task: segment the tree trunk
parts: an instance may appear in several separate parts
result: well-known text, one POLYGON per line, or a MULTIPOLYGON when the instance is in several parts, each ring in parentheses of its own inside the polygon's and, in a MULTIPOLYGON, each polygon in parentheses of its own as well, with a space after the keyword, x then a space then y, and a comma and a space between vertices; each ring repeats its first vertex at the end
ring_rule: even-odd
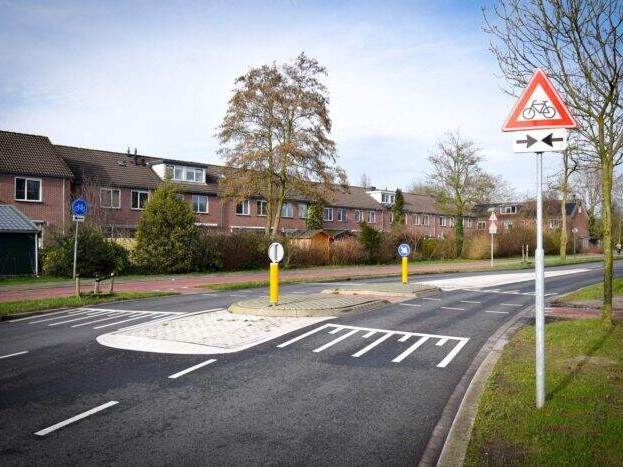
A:
POLYGON ((608 325, 612 324, 612 313, 613 259, 612 217, 612 191, 613 163, 610 155, 604 150, 601 155, 602 165, 602 187, 603 191, 602 206, 602 220, 604 261, 603 296, 602 321, 608 325))
POLYGON ((464 231, 463 218, 462 214, 456 216, 455 221, 455 237, 456 253, 457 257, 460 257, 462 253, 463 242, 464 238, 464 231))
POLYGON ((560 244, 560 261, 566 261, 566 253, 568 240, 567 225, 566 207, 568 195, 568 184, 567 177, 566 172, 563 176, 563 182, 561 192, 561 221, 560 244))
POLYGON ((279 197, 275 206, 274 207, 274 215, 270 235, 271 239, 275 239, 278 237, 280 221, 281 216, 281 212, 285 197, 285 182, 282 181, 279 190, 279 197))

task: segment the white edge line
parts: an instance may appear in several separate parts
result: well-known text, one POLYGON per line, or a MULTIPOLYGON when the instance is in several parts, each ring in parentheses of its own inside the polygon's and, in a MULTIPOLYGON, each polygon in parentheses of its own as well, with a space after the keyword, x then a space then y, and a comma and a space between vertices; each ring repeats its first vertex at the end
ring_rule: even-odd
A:
POLYGON ((440 309, 450 310, 461 311, 465 311, 465 309, 464 308, 448 307, 440 307, 440 309))
POLYGON ((6 355, 0 356, 0 359, 8 358, 11 357, 26 354, 30 352, 28 351, 22 351, 18 352, 6 355))
POLYGON ((169 376, 168 378, 171 379, 176 379, 179 377, 191 372, 204 366, 208 365, 217 361, 216 359, 210 359, 208 360, 193 366, 174 374, 169 376))
POLYGON ((509 314, 509 312, 505 311, 491 310, 487 310, 484 312, 488 313, 503 314, 509 314))
POLYGON ((118 404, 118 401, 111 401, 106 403, 63 421, 44 429, 34 433, 36 435, 40 436, 44 436, 58 429, 89 416, 105 409, 114 405, 118 404))
POLYGON ((481 304, 481 302, 479 301, 475 301, 464 300, 460 301, 460 303, 477 304, 481 304))

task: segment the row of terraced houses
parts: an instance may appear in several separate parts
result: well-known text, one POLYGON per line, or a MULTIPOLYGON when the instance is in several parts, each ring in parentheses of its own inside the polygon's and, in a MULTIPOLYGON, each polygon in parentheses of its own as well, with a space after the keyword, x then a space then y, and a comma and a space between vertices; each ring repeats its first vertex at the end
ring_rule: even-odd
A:
MULTIPOLYGON (((181 198, 192 206, 198 226, 217 231, 263 230, 267 203, 261 199, 251 199, 240 202, 222 198, 219 183, 223 170, 221 166, 161 157, 74 147, 53 144, 46 136, 0 131, 0 205, 13 205, 40 227, 43 235, 51 227, 64 229, 71 220, 70 202, 78 196, 85 196, 91 204, 90 215, 98 216, 100 223, 107 226, 111 236, 127 236, 132 234, 152 191, 167 180, 177 184, 181 198)), ((350 186, 338 188, 323 213, 324 227, 327 231, 357 231, 362 220, 381 231, 391 226, 391 209, 396 191, 350 186)), ((454 228, 454 218, 439 212, 432 197, 405 192, 405 222, 407 226, 431 237, 442 236, 454 228)), ((520 222, 528 222, 526 203, 519 202, 477 206, 471 215, 465 218, 466 231, 485 231, 488 227, 487 220, 491 211, 495 211, 503 227, 507 229, 520 222)), ((283 205, 281 227, 285 234, 304 232, 308 201, 304 199, 290 199, 283 205)), ((588 220, 580 202, 575 200, 566 205, 570 228, 578 228, 577 238, 588 240, 588 220)), ((546 208, 546 228, 560 228, 560 209, 554 205, 546 208)))

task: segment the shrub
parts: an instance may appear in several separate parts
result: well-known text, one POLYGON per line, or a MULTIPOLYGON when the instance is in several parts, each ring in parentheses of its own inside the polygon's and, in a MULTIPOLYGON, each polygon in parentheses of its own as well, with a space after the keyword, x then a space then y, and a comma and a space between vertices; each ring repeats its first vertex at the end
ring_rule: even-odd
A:
POLYGON ((366 254, 366 261, 369 263, 378 262, 380 258, 380 248, 382 240, 382 234, 378 231, 371 227, 365 222, 360 223, 361 232, 360 230, 359 240, 366 254))
POLYGON ((323 212, 324 208, 322 204, 318 202, 313 203, 309 204, 306 216, 305 223, 307 229, 311 230, 315 230, 322 229, 323 225, 323 212))
POLYGON ((484 259, 490 257, 490 241, 491 243, 490 235, 483 233, 474 233, 476 234, 469 235, 465 237, 462 253, 462 257, 469 259, 484 259))
POLYGON ((365 263, 367 258, 367 254, 360 241, 354 237, 348 237, 334 241, 331 245, 331 264, 336 265, 356 265, 365 263))
POLYGON ((534 251, 535 245, 535 229, 531 226, 527 227, 523 226, 514 226, 507 230, 502 228, 495 237, 496 245, 495 256, 500 257, 507 257, 521 255, 522 245, 529 245, 530 251, 534 251))
POLYGON ((199 265, 201 270, 237 270, 266 268, 269 261, 267 254, 268 248, 272 240, 262 234, 251 232, 238 232, 229 234, 207 234, 202 237, 200 244, 199 265))
POLYGON ((449 235, 448 237, 442 238, 427 238, 422 240, 420 251, 422 259, 430 260, 433 259, 450 259, 456 257, 456 252, 454 235, 449 235))
POLYGON ((398 246, 403 243, 409 244, 411 247, 411 258, 419 257, 420 253, 422 235, 415 231, 409 229, 404 226, 395 226, 388 232, 384 232, 382 236, 382 241, 380 249, 380 262, 391 262, 396 260, 398 256, 397 251, 398 246))
MULTIPOLYGON (((83 277, 92 277, 96 275, 107 275, 113 272, 119 274, 126 270, 130 264, 127 250, 122 246, 105 239, 99 229, 86 225, 79 227, 77 274, 83 277)), ((67 234, 55 233, 51 235, 50 245, 42 251, 42 267, 45 275, 72 277, 73 270, 74 234, 69 232, 67 234)))
POLYGON ((193 271, 197 266, 197 256, 199 244, 199 236, 197 228, 194 223, 195 217, 188 203, 177 198, 177 190, 172 184, 166 183, 156 189, 150 198, 139 221, 136 236, 136 245, 134 253, 134 259, 139 267, 153 273, 179 273, 193 271))
POLYGON ((307 267, 328 265, 330 256, 329 251, 326 247, 318 246, 301 246, 291 243, 287 246, 285 262, 285 267, 291 268, 300 267, 307 267))

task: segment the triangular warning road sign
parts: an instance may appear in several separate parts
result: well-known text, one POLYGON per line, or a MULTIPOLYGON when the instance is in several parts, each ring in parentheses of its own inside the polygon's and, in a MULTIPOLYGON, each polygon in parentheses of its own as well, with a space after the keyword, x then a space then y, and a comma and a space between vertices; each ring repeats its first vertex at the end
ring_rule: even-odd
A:
POLYGON ((574 128, 578 126, 569 111, 545 74, 541 69, 537 69, 512 110, 501 131, 513 131, 527 129, 574 128))

